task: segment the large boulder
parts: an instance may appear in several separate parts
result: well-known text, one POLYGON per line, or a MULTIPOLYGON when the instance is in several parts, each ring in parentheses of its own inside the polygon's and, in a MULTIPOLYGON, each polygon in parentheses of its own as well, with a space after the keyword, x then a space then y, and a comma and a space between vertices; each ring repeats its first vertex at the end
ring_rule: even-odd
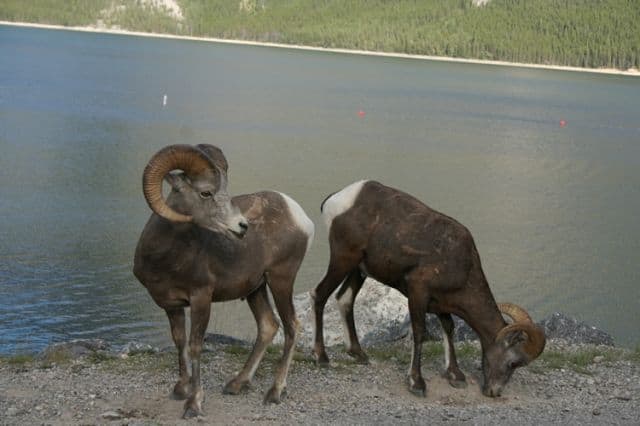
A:
MULTIPOLYGON (((411 326, 406 297, 396 290, 368 277, 357 296, 354 308, 354 316, 358 335, 363 346, 370 346, 411 338, 411 326)), ((294 297, 294 303, 297 315, 301 325, 298 341, 299 346, 312 347, 314 321, 310 293, 304 293, 294 297)), ((344 342, 344 329, 335 297, 332 296, 325 306, 324 317, 324 340, 327 347, 335 346, 344 342)), ((427 314, 425 340, 440 340, 443 334, 436 315, 427 314)), ((454 320, 456 325, 454 337, 456 341, 477 339, 476 335, 465 322, 454 316, 454 320)), ((283 335, 280 329, 274 343, 283 343, 283 335)))
MULTIPOLYGON (((365 346, 373 346, 404 339, 408 342, 411 338, 411 325, 409 316, 407 299, 399 291, 368 278, 357 296, 354 309, 356 327, 361 343, 365 346)), ((545 330, 547 339, 562 339, 570 343, 580 343, 614 345, 612 336, 603 331, 560 313, 555 313, 537 324, 545 330)), ((297 345, 307 348, 312 347, 314 321, 309 292, 294 296, 294 303, 301 326, 297 345)), ((344 342, 343 325, 335 298, 332 296, 325 306, 324 319, 324 339, 327 348, 344 342)), ((469 341, 478 339, 477 334, 460 318, 453 316, 455 326, 454 341, 469 341)), ((442 331, 436 315, 427 314, 425 340, 442 340, 442 331)), ((274 343, 283 343, 283 336, 280 328, 274 343)))
MULTIPOLYGON (((402 325, 406 322, 408 313, 407 304, 407 299, 395 289, 383 285, 371 279, 367 279, 357 297, 354 309, 354 316, 357 330, 362 342, 368 341, 368 335, 378 335, 385 339, 392 339, 392 336, 407 334, 402 325)), ((313 343, 313 334, 314 320, 310 294, 304 293, 294 297, 294 303, 300 326, 298 341, 298 345, 305 347, 311 347, 313 343)), ((324 312, 324 338, 326 346, 333 346, 343 342, 343 325, 335 297, 332 296, 326 304, 324 312)), ((283 343, 283 334, 280 328, 274 342, 283 343)))

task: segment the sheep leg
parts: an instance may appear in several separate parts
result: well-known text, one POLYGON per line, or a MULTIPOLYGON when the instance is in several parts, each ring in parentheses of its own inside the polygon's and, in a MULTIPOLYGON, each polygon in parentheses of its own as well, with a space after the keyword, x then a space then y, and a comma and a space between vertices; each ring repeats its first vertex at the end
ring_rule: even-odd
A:
POLYGON ((247 302, 255 318, 257 326, 257 336, 252 351, 241 372, 224 386, 223 393, 236 395, 249 385, 254 375, 257 368, 265 353, 268 346, 273 339, 279 327, 269 301, 265 283, 259 289, 247 296, 247 302))
POLYGON ((413 347, 411 363, 408 375, 408 379, 409 391, 418 396, 424 397, 426 393, 426 385, 421 373, 421 357, 422 347, 425 331, 425 319, 428 296, 425 292, 426 284, 419 282, 409 282, 407 295, 408 299, 408 304, 413 335, 413 347))
POLYGON ((368 357, 362 349, 359 342, 355 326, 354 315, 354 305, 355 299, 364 282, 365 278, 361 273, 359 269, 355 269, 349 275, 338 291, 336 297, 339 309, 343 322, 344 340, 347 352, 351 356, 360 364, 369 364, 368 357))
POLYGON ((443 331, 443 342, 445 358, 445 370, 444 377, 449 381, 450 385, 456 388, 463 388, 467 386, 467 384, 465 376, 459 368, 457 362, 453 342, 454 323, 450 314, 437 314, 443 331))
POLYGON ((191 392, 190 377, 188 369, 189 361, 189 357, 187 349, 186 340, 185 315, 184 308, 176 308, 174 309, 166 309, 165 311, 169 319, 172 337, 178 352, 179 379, 174 387, 171 398, 179 400, 183 400, 187 398, 191 392))
POLYGON ((313 352, 316 359, 316 363, 321 367, 328 367, 329 361, 324 343, 323 328, 323 318, 324 308, 329 297, 344 280, 348 273, 359 263, 359 259, 348 259, 343 255, 338 255, 332 246, 331 253, 331 259, 326 273, 322 280, 311 293, 312 307, 314 314, 315 323, 314 328, 314 345, 313 352))
POLYGON ((275 304, 283 326, 284 338, 283 352, 282 357, 277 366, 274 383, 265 396, 263 400, 264 404, 271 403, 280 403, 287 384, 287 376, 294 353, 294 347, 299 324, 296 317, 293 301, 293 287, 295 276, 291 271, 297 271, 299 264, 295 266, 289 265, 285 266, 282 272, 273 271, 268 277, 267 281, 272 293, 275 304))
POLYGON ((200 359, 205 333, 209 322, 211 306, 210 305, 212 298, 211 292, 206 289, 200 289, 190 298, 191 314, 191 327, 189 341, 192 368, 191 385, 192 391, 184 405, 184 411, 183 418, 203 416, 202 403, 204 400, 204 393, 201 386, 200 369, 200 359))

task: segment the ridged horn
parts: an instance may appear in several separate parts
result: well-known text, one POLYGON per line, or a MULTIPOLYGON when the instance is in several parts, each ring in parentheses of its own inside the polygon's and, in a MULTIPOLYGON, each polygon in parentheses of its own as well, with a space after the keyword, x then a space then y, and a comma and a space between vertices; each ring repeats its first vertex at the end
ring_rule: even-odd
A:
POLYGON ((524 309, 517 305, 510 303, 499 303, 498 307, 501 312, 511 318, 515 322, 504 327, 496 336, 496 341, 502 340, 511 333, 517 331, 523 331, 527 336, 527 340, 524 344, 523 349, 530 359, 530 361, 538 357, 544 349, 546 341, 544 331, 534 323, 529 314, 524 309))
POLYGON ((498 306, 499 310, 504 314, 510 317, 514 322, 534 323, 528 313, 524 309, 517 305, 510 303, 499 303, 498 306))
POLYGON ((209 157, 210 161, 218 167, 222 171, 226 174, 228 171, 228 163, 221 149, 215 146, 207 144, 198 144, 196 147, 203 152, 209 157))
POLYGON ((207 170, 212 168, 212 164, 202 152, 192 146, 186 145, 170 145, 157 152, 150 160, 146 167, 143 174, 143 192, 146 200, 150 208, 157 214, 168 220, 176 222, 192 222, 192 216, 179 213, 168 206, 164 200, 162 193, 162 183, 164 178, 170 171, 179 169, 192 176, 200 174, 207 170))

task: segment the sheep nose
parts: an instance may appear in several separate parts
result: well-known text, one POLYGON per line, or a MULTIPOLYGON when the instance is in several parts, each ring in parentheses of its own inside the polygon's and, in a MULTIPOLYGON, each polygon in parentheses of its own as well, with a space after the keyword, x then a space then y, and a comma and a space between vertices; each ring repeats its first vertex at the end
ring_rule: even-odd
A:
POLYGON ((499 397, 501 394, 501 388, 492 386, 483 386, 482 391, 485 396, 490 397, 499 397))
POLYGON ((243 236, 247 231, 249 226, 247 222, 246 221, 242 221, 238 223, 239 228, 242 230, 240 232, 243 236))

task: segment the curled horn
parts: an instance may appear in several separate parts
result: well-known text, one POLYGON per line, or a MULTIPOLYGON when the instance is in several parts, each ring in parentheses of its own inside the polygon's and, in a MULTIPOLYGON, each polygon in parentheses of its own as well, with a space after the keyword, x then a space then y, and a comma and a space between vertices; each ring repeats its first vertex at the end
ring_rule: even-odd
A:
POLYGON ((504 314, 508 316, 515 322, 523 322, 534 323, 529 315, 524 309, 517 305, 510 303, 499 303, 498 306, 499 310, 504 314))
POLYGON ((164 200, 162 193, 162 182, 167 173, 173 170, 179 169, 184 171, 188 175, 198 175, 213 167, 210 161, 200 150, 188 145, 170 145, 160 150, 151 158, 144 171, 143 176, 143 192, 146 200, 150 208, 157 214, 171 221, 178 222, 192 222, 192 216, 182 214, 177 212, 168 206, 164 200))
POLYGON ((228 173, 228 164, 226 158, 223 153, 221 149, 215 146, 207 144, 200 144, 196 147, 203 152, 209 157, 210 161, 224 173, 228 173))
POLYGON ((536 358, 541 354, 545 347, 546 339, 544 332, 541 328, 534 324, 528 313, 522 308, 514 304, 508 303, 500 303, 498 306, 501 312, 513 319, 514 323, 508 325, 498 332, 496 337, 496 341, 502 340, 508 335, 517 331, 522 331, 527 335, 527 339, 522 348, 531 361, 536 358))

